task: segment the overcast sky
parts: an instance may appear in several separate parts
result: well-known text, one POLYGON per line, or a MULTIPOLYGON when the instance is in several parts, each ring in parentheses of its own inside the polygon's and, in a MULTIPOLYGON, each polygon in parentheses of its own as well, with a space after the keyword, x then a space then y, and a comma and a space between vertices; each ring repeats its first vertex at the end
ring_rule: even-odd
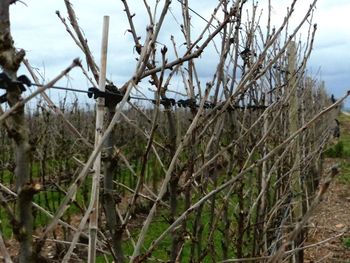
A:
MULTIPOLYGON (((25 49, 29 60, 32 65, 39 69, 41 74, 48 80, 54 77, 76 57, 84 58, 82 54, 78 49, 69 36, 64 27, 55 14, 56 10, 60 11, 62 15, 66 17, 66 10, 63 0, 52 0, 48 1, 36 0, 24 0, 27 6, 20 3, 11 6, 11 28, 16 47, 25 49)), ((350 0, 319 0, 314 18, 314 22, 318 24, 315 46, 308 68, 309 74, 324 80, 328 91, 338 97, 343 95, 350 87, 350 34, 348 27, 350 23, 350 0)), ((136 63, 135 59, 138 55, 134 54, 132 37, 127 33, 128 25, 121 0, 72 0, 80 25, 84 32, 98 64, 101 40, 102 19, 104 15, 110 15, 110 27, 107 77, 113 80, 116 84, 120 84, 129 79, 133 72, 136 63)), ((135 22, 138 32, 143 32, 148 22, 147 18, 142 11, 144 8, 142 0, 129 0, 132 11, 136 13, 135 22)), ((166 30, 161 35, 160 42, 169 43, 170 35, 180 36, 176 40, 178 44, 184 41, 179 33, 179 24, 170 14, 166 22, 166 30)), ((189 5, 204 17, 209 18, 212 11, 218 1, 210 0, 191 0, 189 5)), ((272 0, 274 23, 278 26, 285 14, 286 6, 292 1, 272 0)), ((213 56, 208 56, 205 62, 200 65, 199 72, 203 80, 208 81, 213 72, 209 70, 215 68, 217 62, 213 56)), ((80 73, 76 69, 72 76, 72 85, 76 88, 86 89, 88 82, 82 78, 80 73)), ((302 17, 310 3, 310 0, 299 0, 294 18, 295 22, 302 17)), ((202 21, 192 13, 193 28, 200 28, 202 21)), ((176 15, 180 6, 177 1, 173 0, 172 11, 176 15)), ((265 1, 261 0, 259 5, 263 10, 267 8, 265 1)), ((149 0, 151 6, 156 0, 149 0)), ((181 23, 181 17, 178 17, 179 23, 181 23)))

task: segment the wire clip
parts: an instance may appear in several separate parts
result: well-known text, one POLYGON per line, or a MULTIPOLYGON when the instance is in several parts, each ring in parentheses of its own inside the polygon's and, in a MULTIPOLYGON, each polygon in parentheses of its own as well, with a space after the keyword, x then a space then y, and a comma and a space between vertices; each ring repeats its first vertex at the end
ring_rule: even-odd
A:
POLYGON ((105 104, 107 107, 114 106, 115 106, 123 99, 124 95, 124 94, 119 91, 116 86, 112 85, 106 85, 105 90, 106 88, 106 91, 102 91, 97 88, 93 87, 89 88, 87 94, 89 98, 93 98, 95 99, 100 98, 104 98, 105 100, 105 104), (111 90, 113 91, 108 91, 111 90))
MULTIPOLYGON (((171 98, 164 98, 160 100, 160 104, 164 106, 165 108, 169 108, 170 107, 175 106, 176 102, 175 99, 171 98)), ((152 99, 154 100, 151 100, 153 104, 156 104, 156 100, 152 99)))
MULTIPOLYGON (((7 91, 11 90, 12 90, 17 87, 19 87, 20 91, 22 92, 26 91, 25 84, 28 88, 29 87, 32 85, 30 80, 29 79, 26 75, 22 75, 17 78, 16 80, 12 80, 8 75, 7 73, 3 72, 1 73, 0 74, 0 89, 3 89, 7 91)), ((0 104, 7 102, 7 92, 6 93, 0 96, 0 104)))

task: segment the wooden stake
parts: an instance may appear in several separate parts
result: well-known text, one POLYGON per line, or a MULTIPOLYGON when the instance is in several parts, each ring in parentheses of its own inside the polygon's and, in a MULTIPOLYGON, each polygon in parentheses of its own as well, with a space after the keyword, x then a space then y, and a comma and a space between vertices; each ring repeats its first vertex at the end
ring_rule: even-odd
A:
MULTIPOLYGON (((299 101, 297 92, 296 63, 296 58, 297 54, 296 45, 293 40, 289 45, 287 50, 288 54, 288 71, 287 73, 289 78, 289 87, 291 94, 290 100, 289 115, 289 131, 291 135, 298 130, 299 124, 299 101)), ((292 189, 295 195, 295 204, 293 208, 293 212, 296 223, 303 215, 303 207, 302 184, 301 179, 300 168, 298 168, 300 164, 300 147, 299 138, 297 138, 293 146, 291 154, 292 154, 292 159, 291 168, 296 168, 292 174, 293 182, 292 189)), ((301 231, 298 236, 294 243, 294 247, 298 247, 302 245, 303 239, 304 231, 301 231)), ((294 255, 294 262, 303 262, 303 250, 301 250, 294 255)))
MULTIPOLYGON (((98 225, 99 194, 100 175, 101 165, 101 153, 99 153, 93 165, 94 172, 92 184, 91 198, 90 202, 93 203, 93 209, 90 218, 90 223, 89 228, 90 232, 89 239, 88 262, 92 263, 96 261, 96 245, 98 225)), ((108 38, 109 22, 109 16, 104 16, 103 23, 103 30, 101 50, 101 62, 99 80, 99 88, 101 91, 105 91, 106 74, 107 60, 108 38)), ((99 144, 101 140, 103 133, 103 127, 104 105, 104 98, 98 98, 96 105, 96 119, 95 142, 95 146, 99 144)))

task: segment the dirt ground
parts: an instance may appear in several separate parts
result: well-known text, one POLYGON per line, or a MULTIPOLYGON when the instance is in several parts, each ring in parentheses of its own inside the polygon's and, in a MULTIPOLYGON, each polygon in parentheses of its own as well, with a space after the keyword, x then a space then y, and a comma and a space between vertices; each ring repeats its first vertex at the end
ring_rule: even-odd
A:
MULTIPOLYGON (((326 263, 328 262, 335 263, 339 262, 350 263, 350 184, 342 181, 336 178, 332 183, 328 191, 325 195, 323 200, 314 214, 310 221, 309 235, 305 246, 319 243, 321 244, 305 250, 305 258, 304 262, 311 263, 321 262, 326 263)), ((340 122, 341 134, 344 137, 350 135, 350 113, 345 112, 339 117, 340 122)), ((348 158, 338 160, 326 160, 326 166, 330 166, 336 162, 338 163, 342 162, 349 163, 350 159, 348 158)), ((340 174, 336 177, 340 178, 345 171, 340 170, 340 174)))
POLYGON ((320 243, 319 245, 305 250, 305 258, 304 262, 314 263, 319 262, 339 262, 350 263, 350 185, 339 181, 340 180, 334 180, 320 205, 314 214, 310 221, 310 226, 308 239, 305 245, 307 246, 313 244, 320 243))

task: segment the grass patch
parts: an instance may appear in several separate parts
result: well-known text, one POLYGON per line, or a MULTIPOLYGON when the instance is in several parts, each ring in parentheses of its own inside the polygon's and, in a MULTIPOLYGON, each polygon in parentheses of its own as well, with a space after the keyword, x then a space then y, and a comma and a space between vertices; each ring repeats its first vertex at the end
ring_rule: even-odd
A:
POLYGON ((342 158, 345 154, 344 147, 344 143, 343 141, 339 141, 333 146, 329 148, 325 151, 325 157, 330 158, 342 158))
MULTIPOLYGON (((12 228, 10 227, 10 223, 8 217, 6 216, 2 216, 0 219, 0 233, 1 231, 5 239, 9 239, 12 235, 12 228)), ((1 209, 0 207, 0 213, 5 213, 4 209, 1 209)))
POLYGON ((339 159, 338 161, 341 165, 341 172, 337 178, 339 182, 346 184, 350 184, 350 164, 348 160, 350 157, 350 117, 344 114, 340 114, 338 118, 340 125, 341 130, 340 135, 338 142, 330 147, 323 153, 326 158, 335 158, 339 159))
POLYGON ((348 161, 344 160, 342 160, 341 163, 341 172, 338 178, 338 181, 345 184, 350 184, 350 163, 348 161))
POLYGON ((5 185, 8 185, 12 183, 13 181, 13 173, 12 173, 8 170, 3 170, 2 172, 1 170, 0 178, 0 182, 5 185))
POLYGON ((348 249, 350 249, 350 237, 346 237, 348 238, 343 238, 342 241, 343 246, 347 248, 348 249))
MULTIPOLYGON (((343 158, 343 160, 341 160, 341 173, 339 177, 339 181, 345 184, 350 184, 350 164, 347 159, 350 158, 350 116, 348 116, 344 114, 340 114, 339 119, 341 127, 341 136, 339 142, 343 143, 342 144, 342 153, 341 158, 343 158)), ((349 240, 350 242, 350 237, 349 240)))

